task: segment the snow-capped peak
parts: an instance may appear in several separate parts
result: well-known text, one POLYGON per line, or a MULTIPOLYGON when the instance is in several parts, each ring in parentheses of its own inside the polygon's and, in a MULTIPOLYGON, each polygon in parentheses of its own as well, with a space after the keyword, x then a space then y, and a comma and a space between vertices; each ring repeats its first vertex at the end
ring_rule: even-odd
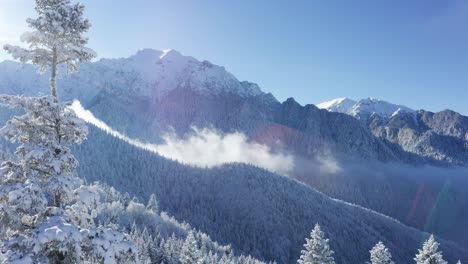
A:
POLYGON ((391 117, 400 113, 411 113, 415 112, 414 110, 402 105, 393 104, 379 99, 371 98, 362 99, 358 101, 356 101, 346 98, 339 98, 332 100, 318 104, 317 107, 333 112, 337 112, 344 113, 350 115, 359 119, 366 119, 373 115, 378 115, 382 117, 391 117))
POLYGON ((173 49, 167 49, 162 51, 162 56, 161 54, 160 59, 164 59, 166 56, 166 58, 175 57, 182 57, 182 54, 179 52, 173 49))
MULTIPOLYGON (((98 61, 80 65, 80 72, 70 75, 62 75, 59 81, 65 91, 61 96, 71 99, 76 98, 81 98, 80 94, 87 94, 90 98, 102 89, 110 90, 115 94, 133 94, 140 96, 152 98, 162 96, 176 89, 189 89, 208 94, 230 93, 244 97, 261 95, 263 93, 256 84, 240 81, 223 67, 215 65, 205 60, 201 61, 190 56, 186 56, 175 50, 171 49, 162 51, 151 49, 144 49, 127 58, 111 59, 102 59, 98 61), (78 85, 86 83, 85 87, 77 89, 78 85)), ((34 94, 25 90, 31 89, 48 91, 48 81, 46 75, 38 76, 32 66, 28 65, 27 77, 21 79, 24 84, 9 85, 12 81, 9 76, 13 74, 22 64, 14 62, 1 62, 2 75, 0 79, 0 85, 7 87, 16 87, 12 93, 34 94), (40 85, 31 85, 31 80, 41 79, 32 83, 40 85)))
POLYGON ((140 92, 153 96, 166 93, 177 88, 190 89, 208 93, 215 93, 226 92, 245 96, 258 95, 262 93, 258 86, 251 84, 247 85, 237 79, 223 67, 215 65, 205 60, 201 61, 189 56, 185 56, 173 49, 159 51, 150 49, 140 50, 137 54, 122 62, 125 66, 122 69, 131 73, 138 72, 142 78, 142 80, 148 87, 140 92))
POLYGON ((341 98, 339 98, 324 102, 316 105, 317 107, 321 109, 325 109, 332 112, 337 112, 346 113, 355 103, 356 105, 356 101, 350 99, 345 97, 341 98))

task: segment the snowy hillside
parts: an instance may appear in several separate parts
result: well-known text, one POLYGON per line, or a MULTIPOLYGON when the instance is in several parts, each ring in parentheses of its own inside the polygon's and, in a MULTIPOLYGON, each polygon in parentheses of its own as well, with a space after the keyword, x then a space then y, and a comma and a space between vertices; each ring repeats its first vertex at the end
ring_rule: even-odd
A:
MULTIPOLYGON (((180 220, 190 222, 195 228, 206 231, 213 239, 222 243, 230 243, 240 252, 269 260, 276 260, 280 263, 296 263, 303 241, 315 222, 320 223, 330 238, 331 247, 335 250, 337 261, 341 263, 363 263, 367 258, 368 249, 380 239, 389 246, 397 262, 404 263, 414 255, 424 235, 419 231, 405 226, 390 218, 363 208, 332 199, 294 180, 254 167, 242 164, 228 164, 210 169, 193 167, 169 160, 151 152, 129 144, 94 127, 90 127, 90 139, 75 150, 82 164, 80 173, 91 181, 96 180, 108 183, 120 190, 124 190, 145 200, 152 191, 158 194, 161 208, 180 220)), ((455 244, 444 242, 444 254, 450 259, 454 256, 465 257, 466 253, 455 244)))
MULTIPOLYGON (((181 164, 162 157, 127 139, 123 140, 118 134, 109 134, 91 125, 88 140, 73 149, 80 163, 79 172, 89 182, 98 181, 106 183, 123 192, 127 192, 139 198, 134 200, 146 201, 153 192, 158 195, 161 209, 176 217, 180 221, 186 221, 199 230, 203 230, 214 239, 224 244, 232 244, 236 253, 251 254, 261 259, 276 260, 280 263, 295 263, 304 240, 314 223, 320 223, 330 238, 331 247, 336 251, 336 259, 341 263, 360 263, 366 261, 368 249, 380 239, 389 247, 397 261, 404 263, 407 259, 411 259, 424 236, 420 231, 408 227, 390 218, 363 208, 332 199, 294 180, 268 172, 258 168, 241 164, 229 164, 208 169, 199 168, 181 164)), ((452 242, 442 241, 442 248, 447 259, 468 258, 468 253, 452 242)), ((127 215, 137 213, 132 205, 129 213, 123 211, 122 224, 128 223, 127 215)), ((139 219, 139 226, 148 223, 151 227, 151 222, 139 219)), ((327 182, 332 184, 334 177, 328 177, 327 182)), ((360 189, 352 185, 354 192, 360 189)), ((377 196, 371 200, 381 201, 377 196)), ((344 193, 352 190, 345 189, 344 193)))

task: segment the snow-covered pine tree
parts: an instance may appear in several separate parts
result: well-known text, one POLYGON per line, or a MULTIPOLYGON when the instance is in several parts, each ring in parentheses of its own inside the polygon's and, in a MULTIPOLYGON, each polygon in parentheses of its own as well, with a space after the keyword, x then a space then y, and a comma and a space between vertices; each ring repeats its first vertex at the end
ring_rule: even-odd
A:
POLYGON ((391 253, 389 251, 381 241, 379 241, 370 251, 370 256, 371 264, 394 264, 391 253))
POLYGON ((122 197, 121 201, 124 207, 127 207, 129 204, 131 200, 130 194, 127 192, 126 191, 122 197))
POLYGON ((14 117, 0 130, 0 134, 14 143, 19 143, 15 153, 16 159, 2 164, 0 171, 0 222, 2 226, 2 251, 7 253, 2 257, 9 263, 13 263, 27 256, 31 262, 80 262, 91 259, 102 259, 110 262, 120 260, 130 261, 134 259, 133 248, 126 235, 104 227, 95 227, 92 217, 92 209, 98 201, 97 195, 92 189, 82 185, 82 181, 77 175, 75 169, 78 163, 71 153, 69 146, 83 142, 87 134, 87 129, 83 121, 77 118, 73 111, 68 108, 66 104, 61 104, 53 97, 0 96, 0 102, 10 107, 24 110, 24 115, 14 117))
POLYGON ((60 103, 57 97, 55 78, 58 64, 66 63, 69 70, 76 70, 77 62, 91 59, 95 53, 83 46, 88 40, 81 35, 89 29, 89 22, 82 18, 84 8, 81 4, 71 5, 69 0, 36 0, 36 10, 40 16, 36 19, 29 19, 28 22, 36 31, 24 34, 22 39, 29 44, 29 49, 6 45, 5 49, 22 62, 31 62, 39 67, 40 72, 44 72, 48 67, 52 68, 51 85, 52 96, 40 97, 29 97, 4 95, 0 96, 0 104, 23 111, 23 115, 13 117, 0 131, 0 135, 19 145, 16 150, 14 160, 2 163, 0 170, 0 248, 0 260, 4 263, 80 263, 84 262, 127 263, 138 261, 134 248, 127 235, 103 226, 96 227, 93 219, 99 198, 91 186, 85 186, 76 173, 77 161, 71 153, 70 145, 81 143, 87 137, 87 127, 66 104, 60 103))
POLYGON ((215 252, 209 251, 208 256, 209 254, 208 263, 212 264, 221 262, 220 261, 220 258, 219 257, 215 252))
POLYGON ((190 232, 189 232, 182 246, 182 248, 180 254, 180 260, 182 264, 196 264, 198 261, 200 257, 197 242, 194 235, 192 231, 190 232))
POLYGON ((17 219, 22 219, 23 228, 27 226, 32 227, 41 220, 46 212, 47 206, 47 198, 53 200, 53 207, 61 210, 63 204, 74 198, 74 190, 80 186, 82 182, 74 173, 78 163, 71 153, 69 146, 73 144, 79 144, 84 140, 87 134, 86 124, 81 120, 65 105, 60 104, 52 97, 44 97, 34 98, 19 96, 0 96, 0 102, 9 107, 19 109, 25 112, 22 116, 16 116, 7 122, 5 126, 0 129, 0 135, 15 143, 20 144, 15 153, 16 161, 8 161, 2 164, 1 174, 2 178, 2 189, 9 194, 9 198, 5 205, 20 214, 17 219), (34 207, 29 212, 22 206, 34 207))
POLYGON ((181 246, 174 233, 164 242, 163 248, 164 252, 164 263, 172 264, 175 263, 179 263, 179 257, 181 252, 181 246))
POLYGON ((301 251, 301 255, 298 261, 299 264, 335 264, 334 258, 333 256, 334 252, 330 249, 329 244, 329 240, 325 238, 325 235, 318 224, 316 224, 310 235, 312 237, 309 239, 306 238, 306 244, 303 245, 305 249, 301 251))
POLYGON ((428 240, 425 241, 423 245, 422 249, 419 250, 419 252, 414 259, 415 260, 417 264, 447 264, 447 263, 443 258, 442 252, 438 251, 439 244, 435 239, 434 235, 431 235, 428 240))
POLYGON ((38 17, 34 19, 30 18, 26 21, 33 31, 24 33, 21 37, 22 41, 28 44, 28 48, 23 48, 18 46, 6 45, 3 48, 15 58, 23 62, 30 62, 39 67, 39 72, 44 73, 47 69, 51 69, 50 87, 52 96, 57 97, 56 78, 58 64, 66 64, 68 72, 77 71, 77 63, 92 60, 97 54, 92 50, 86 47, 88 40, 84 35, 89 29, 91 25, 87 18, 83 18, 84 9, 84 5, 80 4, 71 4, 69 0, 36 0, 36 10, 38 17))
POLYGON ((54 189, 54 206, 61 208, 63 200, 67 199, 66 195, 70 193, 75 177, 71 173, 78 163, 71 154, 67 145, 81 143, 86 136, 87 132, 86 127, 67 106, 58 103, 56 81, 57 65, 65 63, 69 71, 76 71, 78 62, 86 61, 96 56, 95 52, 88 48, 84 47, 88 40, 83 34, 87 32, 90 27, 89 21, 83 18, 84 5, 80 4, 71 5, 70 0, 36 0, 36 11, 39 16, 35 19, 26 19, 29 25, 34 31, 24 33, 21 40, 29 44, 29 49, 8 45, 3 46, 13 57, 24 62, 30 62, 39 67, 39 72, 42 73, 51 67, 51 75, 50 86, 53 99, 45 97, 36 99, 32 98, 3 96, 1 99, 8 107, 24 109, 27 115, 11 120, 3 130, 8 130, 4 134, 9 140, 21 143, 21 138, 15 136, 15 132, 30 133, 28 118, 34 118, 35 125, 42 125, 37 129, 46 129, 47 138, 39 138, 44 134, 40 133, 35 137, 31 137, 32 141, 25 144, 16 152, 17 156, 22 153, 23 158, 29 158, 23 161, 36 164, 30 169, 37 171, 41 177, 51 175, 50 166, 60 178, 52 178, 49 187, 54 189), (35 149, 35 153, 39 155, 37 145, 41 148, 43 159, 49 159, 48 169, 39 167, 35 157, 27 154, 31 147, 35 149), (82 126, 77 128, 76 124, 82 126))
POLYGON ((151 195, 148 201, 147 206, 146 208, 152 211, 157 214, 159 213, 159 205, 157 201, 156 196, 155 194, 151 194, 151 195))
POLYGON ((219 262, 221 264, 232 264, 232 262, 229 257, 229 256, 225 251, 224 253, 220 259, 219 262))
POLYGON ((150 257, 153 263, 162 263, 164 259, 163 248, 162 250, 163 242, 163 241, 159 232, 152 238, 152 240, 149 246, 150 257))

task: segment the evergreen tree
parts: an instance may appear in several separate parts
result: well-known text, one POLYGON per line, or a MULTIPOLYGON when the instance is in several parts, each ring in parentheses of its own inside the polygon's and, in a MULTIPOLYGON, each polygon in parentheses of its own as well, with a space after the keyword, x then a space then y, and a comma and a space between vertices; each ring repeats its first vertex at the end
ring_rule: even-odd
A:
POLYGON ((99 197, 90 187, 85 186, 75 171, 78 163, 71 153, 69 146, 83 141, 87 133, 86 125, 65 104, 61 104, 53 97, 32 98, 19 96, 0 96, 0 101, 12 108, 22 109, 25 113, 12 119, 0 130, 0 134, 14 143, 20 143, 15 152, 15 160, 3 163, 0 170, 0 198, 1 204, 0 221, 4 234, 2 234, 0 244, 8 255, 3 257, 11 264, 21 260, 21 256, 28 256, 31 262, 73 263, 94 259, 109 261, 121 260, 130 263, 134 260, 133 247, 126 235, 104 227, 96 227, 93 218, 99 197))
POLYGON ((5 106, 23 111, 23 115, 13 117, 0 131, 0 135, 14 143, 18 143, 14 160, 4 162, 0 168, 0 221, 1 225, 0 248, 2 263, 81 263, 89 261, 111 263, 132 263, 138 261, 134 253, 134 248, 127 235, 102 226, 95 227, 94 219, 99 200, 99 196, 91 186, 84 186, 76 171, 78 164, 70 149, 71 145, 82 143, 88 132, 85 123, 77 117, 67 104, 63 104, 58 101, 55 82, 56 68, 59 63, 66 63, 69 70, 76 70, 76 62, 92 58, 95 54, 82 46, 88 41, 80 35, 89 28, 89 22, 81 18, 85 7, 79 4, 71 5, 69 0, 36 0, 36 10, 40 16, 36 19, 29 19, 27 23, 37 31, 24 34, 22 39, 29 43, 30 50, 6 45, 5 49, 24 62, 29 61, 39 66, 41 72, 52 67, 51 88, 52 96, 40 97, 32 97, 1 95, 0 102, 5 106))
POLYGON ((232 263, 230 259, 229 258, 228 254, 225 251, 219 261, 222 264, 230 264, 232 263))
MULTIPOLYGON (((71 201, 74 197, 74 190, 80 186, 82 182, 76 175, 74 170, 78 164, 70 150, 69 145, 82 143, 87 134, 87 129, 83 121, 77 118, 71 110, 67 109, 66 105, 59 104, 51 97, 32 98, 19 96, 5 96, 0 96, 0 101, 8 107, 24 110, 25 114, 12 118, 0 131, 0 135, 15 143, 20 143, 15 152, 16 160, 3 163, 0 171, 3 194, 7 193, 9 198, 4 205, 5 219, 21 219, 22 229, 34 227, 45 215, 47 211, 51 212, 62 208, 63 203, 71 201), (46 197, 53 197, 53 206, 57 209, 50 208, 46 197)), ((9 227, 15 228, 15 224, 9 227)))
POLYGON ((127 207, 129 204, 131 200, 130 194, 127 192, 126 191, 122 197, 122 201, 121 201, 124 207, 127 207))
POLYGON ((181 250, 180 256, 180 260, 182 264, 195 264, 197 263, 199 258, 199 254, 197 242, 192 231, 191 230, 187 236, 181 250))
POLYGON ((323 232, 317 223, 314 228, 311 232, 311 238, 309 239, 306 238, 306 244, 303 245, 305 249, 301 251, 301 255, 298 261, 299 264, 334 264, 335 262, 333 256, 334 252, 329 248, 329 240, 325 238, 324 232, 323 232))
POLYGON ((78 62, 88 61, 97 56, 95 52, 85 46, 89 40, 82 35, 87 32, 91 25, 88 19, 83 18, 84 9, 84 5, 78 3, 72 5, 69 0, 36 0, 36 10, 38 17, 34 19, 31 18, 27 19, 27 24, 34 30, 31 32, 27 32, 22 35, 21 40, 29 45, 28 49, 10 45, 5 45, 4 49, 11 54, 14 58, 24 62, 30 62, 38 66, 40 73, 44 73, 47 69, 51 69, 50 87, 52 96, 57 97, 56 79, 57 73, 57 66, 60 64, 66 64, 68 72, 76 71, 78 62))
POLYGON ((148 203, 146 207, 148 209, 152 211, 157 214, 158 212, 159 214, 159 205, 157 201, 156 196, 155 194, 151 194, 150 199, 149 197, 148 203))
POLYGON ((140 239, 140 245, 138 245, 139 258, 142 263, 143 264, 147 264, 151 263, 150 244, 151 246, 152 239, 146 227, 142 231, 140 239))
POLYGON ((150 257, 153 263, 162 263, 164 259, 164 256, 162 248, 163 244, 163 241, 159 232, 158 231, 152 240, 151 243, 149 247, 150 255, 150 257))
POLYGON ((164 243, 165 263, 171 264, 176 263, 180 263, 179 258, 181 254, 181 248, 177 239, 173 233, 164 243))
POLYGON ((428 240, 425 241, 423 245, 422 249, 419 250, 419 252, 414 259, 415 260, 417 264, 447 264, 447 262, 443 259, 442 252, 438 251, 438 248, 440 244, 436 241, 434 235, 431 235, 428 240))
POLYGON ((394 262, 392 259, 391 253, 389 251, 381 241, 379 241, 370 251, 370 256, 371 264, 394 264, 394 262))

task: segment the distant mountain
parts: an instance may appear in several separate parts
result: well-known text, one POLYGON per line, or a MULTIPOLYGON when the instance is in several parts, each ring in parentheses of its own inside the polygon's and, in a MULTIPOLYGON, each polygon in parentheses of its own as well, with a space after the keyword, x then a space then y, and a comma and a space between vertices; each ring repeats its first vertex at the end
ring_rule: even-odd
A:
POLYGON ((462 115, 453 111, 447 110, 441 112, 435 113, 423 110, 415 111, 407 107, 390 103, 376 99, 366 99, 355 101, 345 98, 341 98, 319 104, 317 106, 332 112, 338 112, 347 114, 360 120, 363 125, 367 126, 374 135, 383 140, 397 145, 407 152, 413 153, 419 156, 459 165, 468 165, 468 117, 462 115))
POLYGON ((374 117, 370 119, 368 125, 373 134, 378 137, 397 144, 401 146, 404 150, 421 156, 448 162, 454 164, 465 166, 468 164, 468 118, 450 110, 434 113, 427 111, 421 110, 413 114, 401 113, 388 118, 374 117))

